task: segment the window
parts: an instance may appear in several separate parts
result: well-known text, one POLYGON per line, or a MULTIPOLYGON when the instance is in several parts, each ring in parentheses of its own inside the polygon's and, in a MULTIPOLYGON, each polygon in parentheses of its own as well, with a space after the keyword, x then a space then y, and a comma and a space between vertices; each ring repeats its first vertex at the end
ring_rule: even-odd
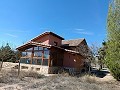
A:
POLYGON ((42 64, 42 59, 37 59, 37 64, 40 65, 42 64))
POLYGON ((27 56, 30 57, 31 57, 32 52, 31 54, 31 52, 27 52, 27 56))
POLYGON ((39 47, 39 50, 43 50, 43 47, 39 47))
POLYGON ((28 58, 21 58, 20 61, 20 63, 30 64, 30 59, 28 58))
POLYGON ((48 59, 44 59, 43 62, 43 64, 41 65, 48 66, 48 59))
POLYGON ((36 64, 36 59, 33 59, 32 62, 32 64, 36 64))
POLYGON ((38 56, 38 52, 34 52, 34 57, 37 57, 38 56))
POLYGON ((38 50, 39 47, 34 47, 34 50, 38 50))
POLYGON ((58 44, 58 43, 54 41, 54 45, 57 46, 58 44))
POLYGON ((49 59, 49 51, 44 51, 44 57, 45 59, 49 59))
POLYGON ((22 52, 22 57, 27 56, 27 52, 22 52))

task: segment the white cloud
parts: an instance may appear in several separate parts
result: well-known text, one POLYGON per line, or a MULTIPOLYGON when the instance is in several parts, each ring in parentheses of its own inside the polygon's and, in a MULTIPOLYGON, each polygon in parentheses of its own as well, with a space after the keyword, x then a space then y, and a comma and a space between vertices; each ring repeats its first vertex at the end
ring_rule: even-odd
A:
POLYGON ((84 29, 78 28, 74 29, 77 31, 84 31, 84 29))
POLYGON ((79 34, 88 35, 93 35, 95 33, 85 31, 85 29, 81 29, 77 28, 76 30, 75 28, 75 33, 79 34))
POLYGON ((78 34, 90 35, 94 35, 93 34, 92 32, 75 32, 78 34))
POLYGON ((17 36, 9 33, 5 33, 5 35, 16 38, 17 36))

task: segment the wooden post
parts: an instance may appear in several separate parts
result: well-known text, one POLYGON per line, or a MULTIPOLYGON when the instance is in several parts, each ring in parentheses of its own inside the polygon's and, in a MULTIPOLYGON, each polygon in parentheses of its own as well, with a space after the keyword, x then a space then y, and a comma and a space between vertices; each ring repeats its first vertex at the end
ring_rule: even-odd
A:
MULTIPOLYGON (((20 64, 20 60, 18 60, 19 65, 18 66, 18 75, 19 77, 21 67, 20 64)), ((18 54, 18 57, 22 58, 21 57, 22 54, 18 54)), ((20 53, 21 53, 21 52, 20 51, 20 53)))
POLYGON ((34 54, 34 47, 33 47, 31 55, 31 63, 32 65, 34 54))
POLYGON ((2 69, 3 61, 3 57, 2 60, 0 68, 0 72, 2 69))
POLYGON ((41 65, 43 65, 44 55, 44 48, 43 46, 42 57, 42 61, 41 65))
POLYGON ((20 73, 20 60, 17 62, 19 62, 18 69, 18 77, 20 73))
POLYGON ((48 65, 50 68, 51 66, 51 61, 50 56, 49 54, 48 65))

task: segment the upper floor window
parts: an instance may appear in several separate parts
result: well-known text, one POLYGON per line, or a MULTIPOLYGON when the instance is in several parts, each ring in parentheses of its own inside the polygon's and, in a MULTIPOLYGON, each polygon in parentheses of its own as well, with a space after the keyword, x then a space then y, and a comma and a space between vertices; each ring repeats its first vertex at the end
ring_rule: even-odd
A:
POLYGON ((54 41, 54 45, 57 46, 58 44, 58 43, 54 41))

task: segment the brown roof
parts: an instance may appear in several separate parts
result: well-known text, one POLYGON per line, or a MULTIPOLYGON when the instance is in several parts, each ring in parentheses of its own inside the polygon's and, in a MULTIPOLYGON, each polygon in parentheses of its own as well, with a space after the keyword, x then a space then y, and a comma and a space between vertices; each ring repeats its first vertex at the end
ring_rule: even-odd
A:
POLYGON ((64 40, 64 38, 52 32, 46 31, 48 32, 45 32, 36 37, 31 40, 32 41, 33 41, 39 38, 39 37, 43 37, 42 36, 50 34, 56 37, 62 39, 60 40, 64 40))
POLYGON ((56 46, 49 45, 41 43, 34 42, 30 41, 32 42, 27 42, 27 43, 15 49, 22 51, 23 51, 34 46, 40 46, 49 48, 54 47, 65 51, 68 52, 75 54, 81 54, 79 52, 71 50, 66 49, 56 46))
POLYGON ((34 46, 39 46, 46 47, 50 48, 52 46, 50 45, 49 45, 41 43, 34 42, 30 41, 31 42, 28 42, 24 44, 23 45, 16 48, 17 50, 24 51, 26 49, 30 48, 34 46))
POLYGON ((81 39, 77 39, 69 40, 62 40, 62 45, 65 46, 63 45, 73 46, 77 46, 84 40, 86 39, 82 38, 81 39))

